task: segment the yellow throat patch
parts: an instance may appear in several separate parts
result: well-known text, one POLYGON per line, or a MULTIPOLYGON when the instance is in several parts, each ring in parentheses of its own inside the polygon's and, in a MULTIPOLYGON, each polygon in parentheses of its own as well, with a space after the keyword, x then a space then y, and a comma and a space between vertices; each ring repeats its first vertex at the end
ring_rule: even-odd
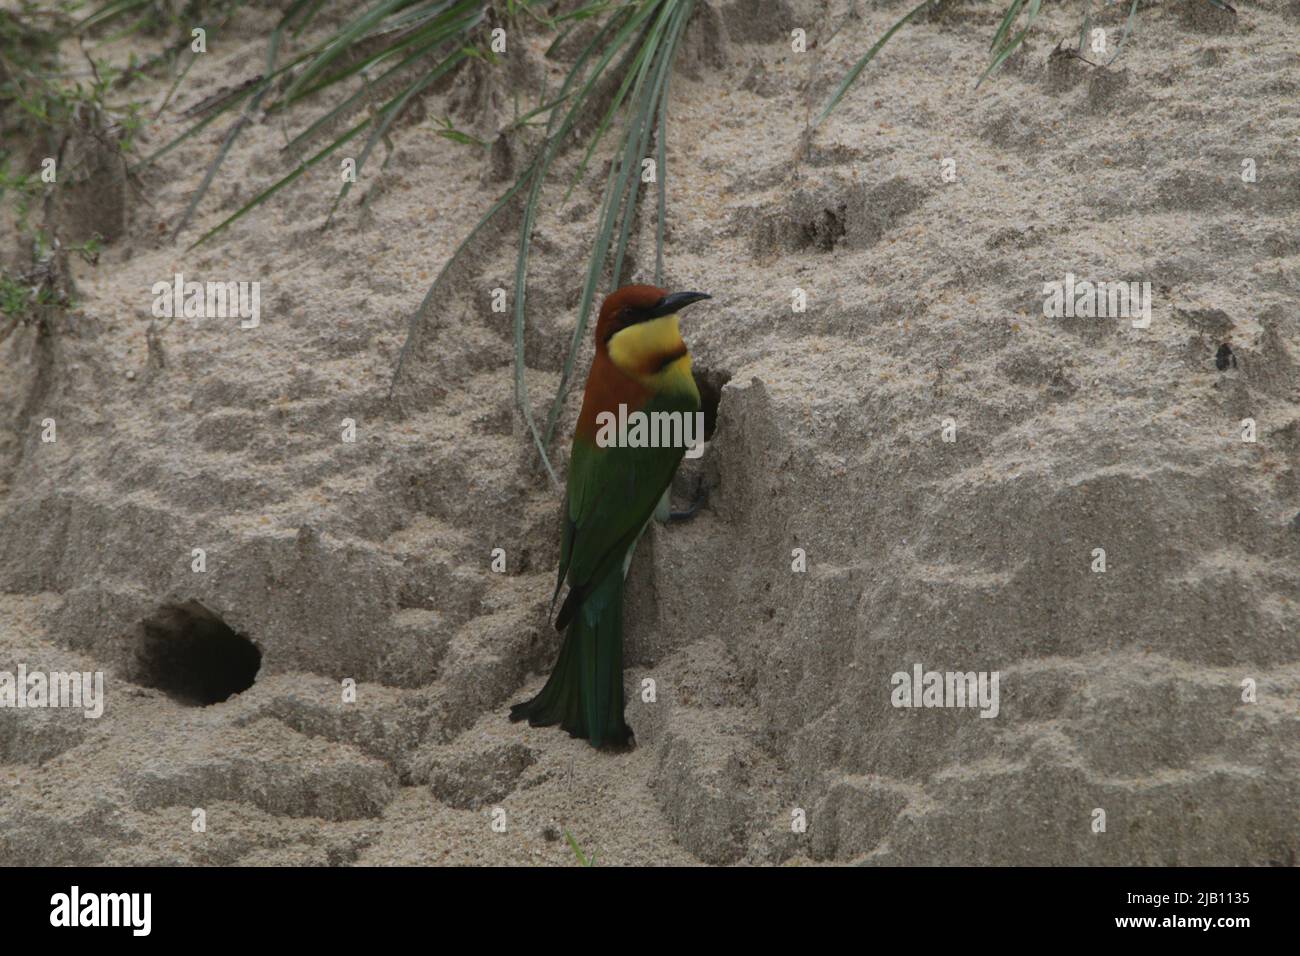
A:
POLYGON ((656 390, 681 387, 695 392, 690 356, 679 330, 679 318, 676 313, 628 326, 615 333, 608 342, 609 355, 615 366, 629 376, 656 390))

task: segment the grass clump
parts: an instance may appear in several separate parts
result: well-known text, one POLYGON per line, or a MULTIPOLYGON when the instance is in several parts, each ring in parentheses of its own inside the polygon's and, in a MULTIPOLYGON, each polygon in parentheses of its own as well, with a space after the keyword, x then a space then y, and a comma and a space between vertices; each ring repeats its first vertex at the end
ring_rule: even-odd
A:
MULTIPOLYGON (((224 117, 230 125, 174 230, 177 236, 192 219, 234 143, 252 122, 276 117, 301 104, 316 107, 303 129, 285 137, 285 172, 197 239, 190 248, 210 240, 351 142, 361 143, 351 175, 341 184, 326 225, 396 123, 434 83, 474 59, 493 67, 499 62, 488 41, 489 28, 500 24, 555 33, 548 55, 589 21, 595 27, 553 97, 543 88, 535 106, 522 113, 517 102, 514 121, 504 132, 525 127, 541 132, 534 154, 442 269, 413 319, 392 379, 397 382, 417 326, 442 279, 489 222, 509 205, 520 210, 514 289, 515 396, 540 455, 554 479, 547 453, 599 287, 615 288, 623 282, 631 232, 644 186, 655 185, 657 210, 655 278, 662 280, 666 179, 667 102, 672 65, 696 0, 591 0, 551 15, 535 0, 371 0, 347 8, 342 22, 286 57, 284 51, 303 37, 330 0, 295 0, 288 5, 269 38, 261 74, 189 110, 191 125, 143 159, 142 164, 157 161, 224 117), (556 396, 543 424, 534 421, 527 393, 523 344, 531 239, 545 187, 556 182, 556 162, 576 148, 582 149, 564 193, 566 199, 583 178, 601 146, 612 137, 615 157, 604 185, 594 246, 585 274, 577 321, 556 396), (643 160, 653 161, 655 174, 643 183, 643 160)), ((125 22, 138 28, 151 4, 141 0, 109 0, 79 24, 82 29, 106 29, 125 22)), ((435 133, 452 146, 484 151, 489 145, 445 117, 435 121, 435 133)), ((154 17, 158 29, 167 21, 154 17)))
POLYGON ((76 245, 64 243, 58 190, 90 182, 104 157, 119 157, 132 148, 140 122, 140 105, 132 102, 114 103, 111 94, 119 75, 86 53, 86 64, 77 71, 66 70, 60 59, 61 47, 76 27, 69 4, 41 5, 24 0, 16 8, 0 11, 0 203, 5 232, 17 240, 0 254, 0 342, 19 328, 34 326, 47 334, 57 313, 72 306, 73 289, 66 262, 70 253, 97 263, 103 239, 97 234, 76 245))
MULTIPOLYGON (((157 160, 223 117, 233 117, 220 146, 174 231, 178 235, 188 224, 237 138, 255 119, 276 117, 297 104, 315 104, 349 83, 353 89, 332 106, 321 106, 305 129, 290 137, 283 148, 289 170, 190 245, 190 249, 208 240, 248 214, 351 141, 366 135, 353 172, 358 179, 375 148, 424 91, 469 58, 493 59, 477 33, 492 5, 484 0, 374 0, 356 9, 342 25, 282 63, 281 53, 285 43, 296 40, 314 23, 326 0, 295 0, 285 11, 268 39, 263 73, 229 93, 192 111, 196 122, 145 159, 146 164, 157 160), (308 146, 361 112, 365 117, 328 139, 323 147, 310 151, 308 146)), ((453 142, 473 141, 447 121, 439 134, 453 142)), ((343 182, 330 216, 351 190, 353 180, 343 182)))
MULTIPOLYGON (((1042 0, 1014 0, 1006 9, 990 44, 989 62, 976 82, 976 89, 1023 44, 1040 12, 1042 0)), ((867 65, 872 61, 885 45, 902 27, 927 11, 940 5, 944 0, 924 0, 890 27, 868 51, 854 63, 834 91, 812 126, 818 125, 830 115, 867 65)), ((1116 59, 1133 26, 1139 0, 1132 0, 1124 30, 1112 56, 1104 65, 1108 65, 1116 59)), ((1078 49, 1071 52, 1083 59, 1083 49, 1091 22, 1091 0, 1084 0, 1085 8, 1080 31, 1078 49)), ((1235 14, 1237 10, 1223 0, 1205 0, 1210 4, 1235 14)))
POLYGON ((599 25, 582 48, 553 99, 525 116, 528 121, 545 112, 548 116, 533 158, 472 230, 440 272, 413 318, 394 372, 393 383, 398 381, 418 326, 444 278, 490 221, 518 199, 522 203, 517 245, 513 306, 515 399, 549 475, 558 483, 547 453, 571 381, 576 356, 587 329, 598 288, 615 289, 624 282, 626 255, 641 193, 643 161, 650 159, 650 143, 654 142, 653 168, 657 210, 655 282, 662 282, 666 181, 667 109, 671 69, 694 7, 694 0, 635 0, 625 3, 594 2, 546 22, 560 30, 548 53, 567 38, 579 20, 594 19, 599 25), (597 228, 579 302, 579 315, 564 363, 559 388, 542 427, 533 418, 525 377, 524 334, 531 239, 545 186, 553 182, 556 162, 576 145, 586 144, 565 189, 565 200, 582 179, 601 144, 612 133, 615 153, 603 189, 597 228))
POLYGON ((74 253, 90 264, 97 264, 102 244, 97 237, 65 250, 60 248, 57 240, 51 242, 38 235, 34 241, 32 267, 16 274, 8 270, 0 270, 0 343, 4 342, 17 328, 35 327, 42 335, 52 332, 54 318, 75 305, 71 283, 62 262, 63 253, 74 253))

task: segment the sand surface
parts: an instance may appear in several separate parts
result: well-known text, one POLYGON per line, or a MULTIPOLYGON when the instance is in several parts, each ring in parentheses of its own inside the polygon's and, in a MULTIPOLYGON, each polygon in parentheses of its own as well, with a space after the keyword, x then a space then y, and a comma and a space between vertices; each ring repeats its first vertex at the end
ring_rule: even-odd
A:
MULTIPOLYGON (((328 162, 206 246, 184 248, 282 172, 284 139, 314 114, 251 125, 180 243, 167 237, 226 129, 219 122, 120 189, 121 228, 96 266, 75 264, 80 304, 54 337, 15 333, 0 354, 0 667, 106 672, 105 716, 0 709, 0 864, 575 864, 565 830, 601 865, 732 863, 1295 864, 1300 821, 1300 3, 1241 3, 1236 19, 1199 0, 1143 4, 1120 59, 1103 69, 1050 53, 1078 36, 1079 5, 1047 3, 1022 55, 974 91, 1001 8, 954 1, 900 32, 813 136, 805 128, 847 68, 909 5, 700 0, 672 86, 665 286, 713 293, 683 324, 718 425, 704 456, 678 475, 677 502, 706 487, 707 505, 693 521, 650 530, 629 577, 626 684, 636 749, 607 755, 557 731, 508 724, 507 705, 539 689, 559 644, 546 619, 558 549, 557 501, 514 407, 510 317, 491 311, 491 289, 512 287, 517 216, 482 242, 431 310, 394 401, 386 390, 407 322, 437 271, 502 189, 490 157, 437 136, 437 116, 489 139, 512 118, 512 91, 557 87, 568 60, 546 60, 541 32, 513 37, 507 69, 465 68, 392 133, 393 155, 322 230, 339 177, 328 162), (168 667, 143 651, 168 609, 195 600, 264 654, 255 685, 225 703, 193 707, 165 691, 168 667), (152 285, 180 271, 193 280, 260 280, 262 324, 176 320, 148 347, 152 285), (1151 282, 1153 321, 1043 318, 1043 284, 1066 276, 1151 282), (1000 713, 892 707, 890 676, 923 668, 1000 673, 1000 713), (1239 364, 1220 372, 1214 355, 1227 341, 1239 364), (791 51, 792 28, 806 29, 810 50, 791 51), (43 419, 57 420, 58 442, 40 442, 43 419)), ((543 415, 559 381, 604 182, 608 150, 565 205, 553 188, 536 227, 526 343, 531 399, 543 415)), ((258 72, 275 4, 249 7, 142 133, 150 150, 186 126, 181 110, 258 72)), ((653 277, 653 203, 637 222, 632 277, 653 277)), ((1110 4, 1095 15, 1114 44, 1128 8, 1110 4)), ((158 79, 132 89, 154 107, 169 85, 158 79)))

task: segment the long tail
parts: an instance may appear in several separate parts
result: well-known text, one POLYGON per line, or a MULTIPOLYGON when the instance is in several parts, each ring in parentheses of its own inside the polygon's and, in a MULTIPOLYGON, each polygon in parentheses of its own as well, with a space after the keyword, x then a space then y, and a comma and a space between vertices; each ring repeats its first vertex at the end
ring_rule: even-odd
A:
POLYGON ((622 568, 616 566, 595 589, 588 594, 569 622, 559 656, 550 677, 541 692, 531 700, 513 706, 509 715, 512 721, 527 719, 532 726, 549 726, 558 724, 572 736, 589 739, 594 747, 625 746, 632 734, 623 719, 624 705, 622 671, 623 579, 622 568))

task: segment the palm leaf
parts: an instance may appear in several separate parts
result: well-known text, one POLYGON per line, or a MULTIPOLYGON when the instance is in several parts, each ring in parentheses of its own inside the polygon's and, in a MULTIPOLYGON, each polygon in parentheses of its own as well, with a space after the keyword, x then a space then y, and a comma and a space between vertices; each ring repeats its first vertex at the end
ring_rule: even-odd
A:
MULTIPOLYGON (((1029 0, 1025 27, 1011 39, 1006 39, 1025 7, 1026 0, 1014 0, 1006 10, 990 43, 991 61, 976 83, 976 88, 1021 45, 1038 14, 1041 0, 1029 0)), ((837 105, 865 67, 875 56, 896 31, 937 0, 926 0, 893 25, 848 72, 813 125, 818 126, 837 105)), ((1133 26, 1138 0, 1133 0, 1124 30, 1113 55, 1106 65, 1114 62, 1133 26)), ((1087 4, 1080 33, 1079 50, 1081 54, 1091 18, 1091 0, 1086 0, 1087 4)), ((1215 6, 1236 14, 1236 10, 1224 0, 1207 0, 1215 6)))
POLYGON ((814 127, 820 124, 835 108, 862 71, 899 29, 932 5, 935 0, 924 0, 893 25, 868 51, 865 55, 856 62, 846 75, 833 94, 830 100, 813 124, 814 127))
MULTIPOLYGON (((252 122, 273 89, 282 85, 285 90, 264 108, 268 116, 335 87, 339 83, 380 64, 385 68, 376 81, 384 84, 404 70, 415 69, 422 58, 436 57, 431 67, 406 83, 361 125, 371 129, 357 166, 358 174, 374 148, 415 97, 464 60, 469 33, 483 21, 489 0, 377 0, 321 41, 280 67, 276 66, 284 36, 300 34, 324 5, 324 0, 295 0, 282 16, 270 38, 266 69, 260 79, 221 101, 212 112, 188 128, 143 161, 141 166, 158 160, 232 110, 242 110, 224 138, 176 226, 174 234, 179 234, 189 223, 238 137, 252 122), (358 44, 378 42, 378 47, 358 56, 358 44)), ((354 126, 272 184, 189 247, 203 243, 248 213, 362 131, 354 126)), ((286 151, 299 151, 316 135, 354 110, 368 90, 368 81, 337 105, 322 112, 284 146, 286 151)), ((327 225, 353 183, 344 183, 327 217, 327 225)))
POLYGON ((1119 55, 1123 45, 1133 25, 1138 4, 1138 0, 1133 0, 1123 33, 1116 46, 1115 53, 1107 62, 1107 66, 1114 62, 1119 55))
POLYGON ((491 219, 516 197, 523 198, 515 263, 513 318, 515 400, 549 476, 558 483, 547 452, 591 315, 594 298, 608 267, 612 286, 620 284, 640 192, 639 169, 652 135, 656 135, 657 224, 655 233, 657 282, 663 275, 663 223, 666 213, 666 102, 672 65, 695 0, 637 0, 620 4, 597 2, 554 20, 602 17, 602 23, 571 66, 555 99, 535 112, 551 110, 535 158, 474 228, 440 272, 412 319, 395 368, 390 393, 397 383, 425 312, 448 272, 491 219), (569 147, 579 123, 591 116, 603 82, 616 77, 609 103, 601 111, 564 196, 565 201, 623 111, 614 157, 603 188, 598 225, 579 303, 579 313, 543 435, 534 419, 526 377, 525 333, 531 237, 540 209, 542 195, 556 161, 569 147))
POLYGON ((995 55, 989 65, 976 83, 976 88, 1014 52, 1022 44, 1038 14, 1041 4, 1041 0, 1030 0, 1026 12, 1026 20, 1024 28, 995 55))

